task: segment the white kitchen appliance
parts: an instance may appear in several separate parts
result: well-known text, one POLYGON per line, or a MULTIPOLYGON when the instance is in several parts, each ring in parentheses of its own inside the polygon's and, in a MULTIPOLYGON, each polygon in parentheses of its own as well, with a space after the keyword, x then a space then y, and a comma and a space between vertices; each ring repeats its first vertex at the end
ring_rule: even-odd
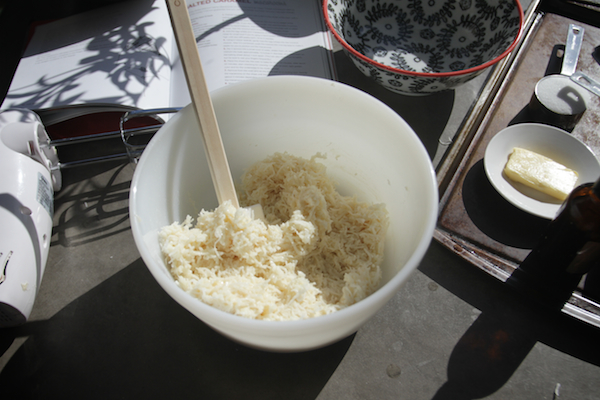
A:
MULTIPOLYGON (((165 122, 158 114, 175 114, 181 108, 165 108, 146 110, 131 110, 121 114, 119 130, 90 134, 75 131, 75 136, 53 140, 47 132, 40 115, 28 109, 12 109, 0 111, 0 322, 0 328, 15 326, 25 323, 29 317, 42 279, 49 253, 53 222, 54 193, 62 188, 62 170, 102 162, 123 159, 136 164, 149 139, 165 122), (57 147, 115 138, 121 138, 125 152, 60 162, 57 147), (151 118, 125 129, 127 121, 145 117, 151 118)), ((76 107, 69 110, 76 112, 76 107)))
POLYGON ((61 188, 61 177, 56 149, 52 145, 44 127, 37 114, 29 110, 15 109, 0 112, 0 306, 0 327, 8 327, 22 324, 27 320, 31 312, 42 278, 48 256, 51 237, 54 193, 61 188))

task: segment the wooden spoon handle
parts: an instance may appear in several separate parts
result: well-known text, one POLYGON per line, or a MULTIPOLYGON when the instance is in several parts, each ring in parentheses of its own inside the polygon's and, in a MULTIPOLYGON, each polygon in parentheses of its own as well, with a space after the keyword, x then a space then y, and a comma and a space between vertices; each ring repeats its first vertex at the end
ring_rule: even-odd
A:
POLYGON ((209 91, 206 82, 195 38, 185 0, 166 0, 179 52, 193 105, 196 111, 200 126, 206 153, 213 182, 219 203, 229 200, 237 208, 239 204, 220 133, 209 91))

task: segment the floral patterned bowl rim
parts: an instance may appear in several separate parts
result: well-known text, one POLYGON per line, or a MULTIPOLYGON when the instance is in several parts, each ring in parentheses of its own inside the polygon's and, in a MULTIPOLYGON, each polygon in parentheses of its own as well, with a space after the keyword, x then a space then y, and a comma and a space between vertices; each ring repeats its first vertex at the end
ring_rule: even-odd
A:
POLYGON ((513 0, 519 11, 519 31, 512 43, 505 51, 496 57, 484 63, 477 66, 462 70, 445 72, 421 72, 405 70, 388 66, 372 59, 359 52, 347 43, 337 32, 331 23, 329 17, 328 4, 329 0, 323 0, 322 6, 324 18, 329 30, 340 44, 348 51, 358 58, 363 60, 368 63, 389 71, 393 73, 400 73, 408 75, 433 78, 436 77, 448 77, 468 74, 482 70, 496 63, 502 59, 515 48, 521 37, 523 32, 524 13, 519 0, 513 0))

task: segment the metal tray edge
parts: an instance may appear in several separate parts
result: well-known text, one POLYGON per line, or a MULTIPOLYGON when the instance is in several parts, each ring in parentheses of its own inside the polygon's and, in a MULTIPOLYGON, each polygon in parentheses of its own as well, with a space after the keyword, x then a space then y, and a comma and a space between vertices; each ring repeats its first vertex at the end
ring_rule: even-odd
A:
MULTIPOLYGON (((523 34, 515 50, 493 69, 480 92, 480 95, 463 122, 449 150, 440 163, 436 171, 440 198, 440 216, 454 186, 455 181, 459 179, 461 169, 466 163, 478 143, 478 138, 482 135, 494 114, 495 107, 505 94, 511 75, 515 73, 543 19, 545 13, 541 9, 542 0, 533 0, 525 16, 523 34)), ((502 282, 506 282, 518 265, 514 262, 493 254, 470 243, 450 234, 438 226, 434 232, 434 239, 445 247, 484 272, 502 282), (501 268, 500 264, 504 264, 508 270, 501 268)), ((600 328, 600 304, 584 297, 575 291, 561 311, 565 314, 596 327, 600 328)))

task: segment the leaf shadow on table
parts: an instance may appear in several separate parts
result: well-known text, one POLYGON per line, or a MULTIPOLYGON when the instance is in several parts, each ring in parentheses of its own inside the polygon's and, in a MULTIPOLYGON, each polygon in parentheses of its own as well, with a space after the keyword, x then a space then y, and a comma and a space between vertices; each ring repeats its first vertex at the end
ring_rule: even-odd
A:
POLYGON ((114 236, 130 229, 128 210, 128 201, 133 167, 129 163, 117 162, 106 162, 89 166, 85 168, 75 168, 63 171, 63 188, 55 194, 54 210, 55 214, 55 222, 53 227, 52 246, 73 247, 91 243, 114 236))
POLYGON ((31 322, 20 327, 0 331, 1 342, 11 341, 11 337, 29 337, 12 357, 0 375, 3 399, 70 398, 102 399, 109 398, 183 399, 188 398, 233 399, 312 399, 316 397, 337 367, 353 340, 353 336, 321 349, 296 353, 275 353, 256 350, 237 344, 214 331, 176 303, 159 287, 140 258, 139 259, 70 304, 48 320, 31 322))

